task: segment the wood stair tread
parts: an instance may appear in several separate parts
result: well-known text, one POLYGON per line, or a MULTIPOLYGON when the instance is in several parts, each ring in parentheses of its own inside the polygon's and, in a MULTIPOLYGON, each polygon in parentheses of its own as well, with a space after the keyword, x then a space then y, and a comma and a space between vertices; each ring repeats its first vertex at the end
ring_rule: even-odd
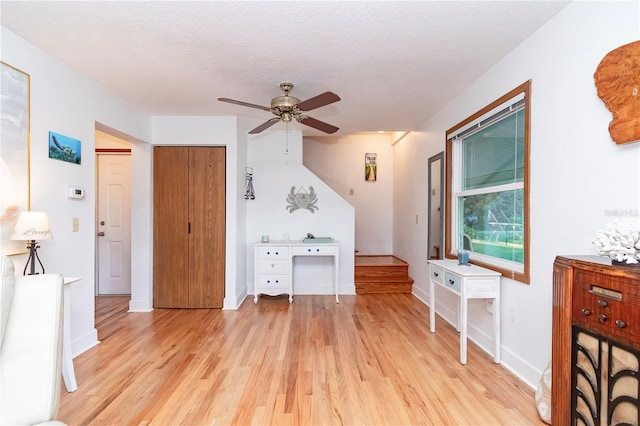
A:
POLYGON ((356 290, 356 294, 373 293, 411 293, 414 280, 408 274, 408 263, 403 260, 391 255, 355 255, 355 274, 354 279, 356 290))

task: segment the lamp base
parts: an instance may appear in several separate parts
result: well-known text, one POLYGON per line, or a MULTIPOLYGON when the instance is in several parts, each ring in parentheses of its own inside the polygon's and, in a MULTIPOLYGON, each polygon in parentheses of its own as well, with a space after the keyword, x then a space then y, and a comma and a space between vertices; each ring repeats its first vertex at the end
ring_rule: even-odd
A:
POLYGON ((29 250, 29 256, 27 262, 23 271, 23 275, 35 275, 40 273, 35 271, 35 262, 37 258, 37 260, 42 270, 42 274, 44 274, 45 270, 43 265, 37 253, 37 249, 40 247, 35 240, 30 240, 27 245, 27 249, 29 250), (27 269, 30 265, 30 270, 29 274, 26 273, 27 269))

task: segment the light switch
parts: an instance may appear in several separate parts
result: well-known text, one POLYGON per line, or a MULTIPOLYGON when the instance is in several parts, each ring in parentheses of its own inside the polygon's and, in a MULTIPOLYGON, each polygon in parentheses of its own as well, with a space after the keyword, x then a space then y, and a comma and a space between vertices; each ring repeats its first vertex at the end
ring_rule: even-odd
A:
POLYGON ((73 218, 72 219, 72 232, 78 232, 79 230, 79 218, 75 217, 73 218))

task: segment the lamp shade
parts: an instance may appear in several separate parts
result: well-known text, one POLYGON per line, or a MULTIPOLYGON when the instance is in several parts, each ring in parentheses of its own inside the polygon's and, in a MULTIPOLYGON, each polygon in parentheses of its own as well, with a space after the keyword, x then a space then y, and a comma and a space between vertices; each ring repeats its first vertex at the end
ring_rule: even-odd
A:
POLYGON ((21 212, 13 232, 10 237, 11 240, 40 240, 54 239, 51 231, 47 214, 44 212, 24 211, 26 212, 21 212))

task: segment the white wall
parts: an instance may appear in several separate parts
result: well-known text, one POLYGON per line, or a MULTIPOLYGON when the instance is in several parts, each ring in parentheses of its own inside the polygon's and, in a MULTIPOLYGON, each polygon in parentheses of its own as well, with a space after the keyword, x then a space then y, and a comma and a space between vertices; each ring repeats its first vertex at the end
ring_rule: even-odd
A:
MULTIPOLYGON (((251 136, 248 141, 247 165, 253 168, 253 182, 256 199, 246 201, 247 213, 247 259, 246 270, 249 294, 253 292, 253 278, 254 256, 253 244, 257 243, 262 235, 269 235, 270 240, 302 240, 309 232, 318 237, 326 236, 335 238, 340 244, 340 270, 339 277, 341 294, 355 294, 354 277, 354 208, 337 194, 326 184, 302 165, 302 138, 300 130, 289 130, 288 139, 288 154, 286 150, 286 131, 273 131, 251 136), (297 192, 302 186, 308 192, 312 186, 318 198, 317 205, 318 209, 313 213, 305 209, 296 210, 291 213, 286 209, 288 196, 292 185, 297 192)), ((332 282, 332 261, 330 257, 296 259, 294 270, 294 294, 330 294, 334 292, 332 282)))
POLYGON ((393 205, 385 200, 392 200, 393 190, 393 154, 391 134, 369 133, 338 137, 303 137, 303 164, 354 207, 355 211, 355 247, 359 255, 393 254, 393 205), (365 181, 364 175, 365 153, 377 153, 377 182, 365 181), (353 195, 349 192, 353 188, 353 195))
MULTIPOLYGON (((71 287, 71 329, 72 351, 75 356, 97 343, 97 333, 94 325, 95 251, 95 136, 96 122, 117 128, 141 140, 151 140, 151 118, 122 99, 67 67, 3 27, 1 33, 1 60, 30 74, 30 178, 30 206, 32 210, 42 210, 48 213, 54 236, 53 240, 42 242, 39 253, 47 272, 61 273, 67 276, 79 276, 83 279, 71 287), (82 141, 82 165, 68 163, 48 158, 48 131, 57 132, 82 141), (66 199, 65 194, 65 185, 76 185, 86 189, 86 198, 80 201, 66 199), (76 216, 79 220, 79 232, 72 232, 72 220, 76 216)), ((18 270, 22 270, 26 257, 16 255, 13 259, 18 270)))
MULTIPOLYGON (((424 299, 428 291, 424 244, 425 226, 411 220, 416 213, 426 212, 426 159, 444 149, 444 135, 446 130, 526 80, 532 79, 531 144, 531 284, 527 285, 502 278, 502 334, 503 364, 534 386, 551 355, 552 287, 552 265, 556 255, 596 254, 590 240, 597 230, 613 219, 612 214, 638 214, 640 206, 640 142, 619 146, 612 142, 607 130, 611 115, 597 95, 592 76, 600 60, 612 49, 640 38, 640 2, 597 2, 573 2, 423 125, 422 131, 411 134, 394 147, 394 253, 409 261, 416 294, 424 299), (425 183, 416 193, 408 183, 412 182, 425 183)), ((491 316, 479 301, 469 306, 470 337, 486 348, 490 348, 491 316)), ((455 298, 437 291, 436 311, 450 321, 454 320, 455 298)))

